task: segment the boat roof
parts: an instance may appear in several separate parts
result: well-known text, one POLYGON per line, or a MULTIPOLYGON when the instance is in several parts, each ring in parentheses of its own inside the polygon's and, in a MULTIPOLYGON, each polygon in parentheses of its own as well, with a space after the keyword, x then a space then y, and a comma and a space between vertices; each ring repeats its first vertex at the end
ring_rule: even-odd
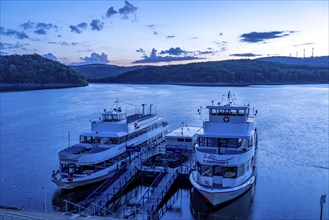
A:
POLYGON ((248 127, 241 127, 240 128, 241 124, 229 124, 224 126, 226 127, 221 129, 221 128, 214 130, 209 131, 205 131, 203 128, 198 131, 198 136, 201 137, 220 138, 247 138, 253 135, 254 134, 254 130, 250 130, 246 128, 248 127))
POLYGON ((176 129, 169 133, 164 136, 166 137, 177 138, 188 137, 186 138, 194 137, 201 128, 202 127, 195 127, 185 126, 176 129))
POLYGON ((122 137, 128 134, 127 132, 121 131, 119 132, 85 132, 80 135, 86 136, 95 137, 114 137, 112 138, 122 137))

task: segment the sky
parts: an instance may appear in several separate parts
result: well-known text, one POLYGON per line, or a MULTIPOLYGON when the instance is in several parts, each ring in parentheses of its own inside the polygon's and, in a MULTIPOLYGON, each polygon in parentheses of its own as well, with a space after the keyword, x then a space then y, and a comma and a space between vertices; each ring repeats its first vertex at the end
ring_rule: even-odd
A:
POLYGON ((20 0, 0 0, 0 55, 25 54, 37 53, 47 58, 55 60, 68 65, 75 65, 97 63, 123 66, 142 65, 162 65, 225 60, 232 59, 251 59, 269 56, 289 56, 298 57, 325 56, 329 55, 328 35, 329 31, 329 1, 325 0, 319 1, 314 0, 292 1, 279 0, 275 1, 264 0, 244 1, 215 0, 209 1, 186 0, 182 1, 171 0, 151 1, 124 1, 58 0, 54 1, 48 0, 20 0))

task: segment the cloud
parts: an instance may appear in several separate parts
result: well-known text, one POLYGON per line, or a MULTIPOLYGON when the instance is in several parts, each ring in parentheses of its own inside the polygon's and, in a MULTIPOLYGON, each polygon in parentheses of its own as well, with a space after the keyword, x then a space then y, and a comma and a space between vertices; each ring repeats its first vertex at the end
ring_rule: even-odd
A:
POLYGON ((221 32, 220 31, 219 36, 223 36, 223 33, 221 32))
POLYGON ((153 63, 164 62, 179 61, 194 60, 199 59, 203 59, 201 58, 200 58, 192 56, 158 56, 157 54, 157 50, 153 48, 151 54, 150 52, 150 56, 145 55, 144 54, 143 59, 134 61, 131 63, 153 63))
POLYGON ((251 53, 237 53, 235 54, 230 54, 230 56, 243 57, 252 57, 261 56, 263 55, 251 53))
POLYGON ((4 43, 0 42, 0 50, 4 50, 17 49, 21 49, 26 50, 25 46, 26 46, 30 45, 28 43, 22 44, 21 45, 18 41, 16 44, 6 43, 4 43))
POLYGON ((69 26, 71 30, 71 32, 82 33, 83 30, 87 28, 87 23, 83 22, 82 22, 77 25, 71 25, 69 26))
POLYGON ((138 8, 134 6, 130 3, 127 1, 125 1, 125 6, 119 9, 119 14, 123 17, 121 18, 126 19, 130 18, 128 16, 131 14, 135 14, 135 12, 136 12, 138 8))
POLYGON ((20 39, 29 39, 29 37, 26 33, 22 31, 20 32, 15 30, 9 29, 5 29, 4 27, 0 27, 0 35, 3 35, 13 37, 20 39))
POLYGON ((183 50, 179 47, 175 47, 177 48, 170 48, 169 50, 161 51, 160 54, 166 54, 178 56, 179 55, 185 54, 188 52, 183 50))
POLYGON ((137 50, 136 51, 136 52, 145 53, 145 51, 141 48, 137 50))
POLYGON ((48 30, 54 29, 56 31, 58 30, 58 26, 54 24, 50 23, 39 22, 35 23, 35 22, 28 21, 26 22, 21 24, 20 26, 23 27, 24 30, 33 29, 34 29, 34 33, 42 35, 46 35, 48 30))
POLYGON ((46 53, 48 54, 43 54, 42 57, 55 61, 58 61, 58 58, 52 53, 46 53))
POLYGON ((272 31, 270 32, 253 32, 247 33, 240 35, 241 40, 242 42, 255 43, 262 42, 269 39, 280 38, 287 36, 288 36, 293 33, 295 33, 295 31, 272 31))
POLYGON ((145 26, 151 29, 153 34, 156 35, 158 35, 158 30, 157 32, 156 27, 159 25, 153 24, 149 24, 151 25, 147 25, 145 26))
POLYGON ((106 64, 110 62, 108 59, 108 57, 105 53, 99 54, 94 52, 92 53, 91 53, 90 57, 80 57, 80 61, 81 60, 83 61, 80 63, 78 63, 82 65, 89 64, 106 64))
POLYGON ((33 32, 40 35, 45 35, 48 33, 44 30, 46 29, 38 29, 33 32))
POLYGON ((106 17, 108 17, 109 18, 114 15, 118 13, 116 10, 115 11, 113 7, 111 7, 107 10, 106 17))
POLYGON ((99 31, 103 29, 104 25, 104 23, 98 19, 94 19, 90 24, 91 28, 93 31, 95 30, 99 31))
POLYGON ((170 35, 166 37, 167 39, 176 37, 174 35, 170 35))

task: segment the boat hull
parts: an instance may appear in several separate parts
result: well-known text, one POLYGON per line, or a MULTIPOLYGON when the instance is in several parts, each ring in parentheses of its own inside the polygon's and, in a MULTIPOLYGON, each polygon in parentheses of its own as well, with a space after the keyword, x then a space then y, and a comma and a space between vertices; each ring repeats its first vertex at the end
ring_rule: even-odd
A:
POLYGON ((215 207, 222 204, 230 201, 240 196, 249 190, 253 185, 255 181, 255 176, 253 176, 246 181, 246 182, 241 185, 236 187, 219 189, 214 188, 214 189, 204 187, 196 182, 193 177, 193 173, 191 173, 189 177, 190 181, 194 188, 200 192, 203 197, 205 197, 210 204, 215 207))
POLYGON ((96 183, 107 179, 112 177, 112 176, 117 172, 113 171, 106 174, 100 175, 91 175, 90 177, 79 180, 78 178, 71 180, 73 181, 68 181, 67 178, 65 178, 61 179, 52 177, 51 181, 55 183, 56 185, 62 189, 72 189, 83 186, 96 183))

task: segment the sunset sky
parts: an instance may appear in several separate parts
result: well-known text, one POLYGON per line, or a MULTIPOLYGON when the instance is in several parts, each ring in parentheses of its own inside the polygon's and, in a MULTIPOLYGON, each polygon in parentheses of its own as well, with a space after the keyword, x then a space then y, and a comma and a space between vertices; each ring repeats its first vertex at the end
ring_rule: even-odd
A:
POLYGON ((85 64, 94 63, 111 64, 124 66, 139 65, 158 65, 245 58, 255 58, 269 56, 292 56, 305 57, 310 57, 313 49, 314 56, 328 56, 328 35, 329 5, 328 1, 198 1, 104 1, 55 1, 1 0, 1 12, 0 42, 1 55, 37 53, 65 64, 85 64))

